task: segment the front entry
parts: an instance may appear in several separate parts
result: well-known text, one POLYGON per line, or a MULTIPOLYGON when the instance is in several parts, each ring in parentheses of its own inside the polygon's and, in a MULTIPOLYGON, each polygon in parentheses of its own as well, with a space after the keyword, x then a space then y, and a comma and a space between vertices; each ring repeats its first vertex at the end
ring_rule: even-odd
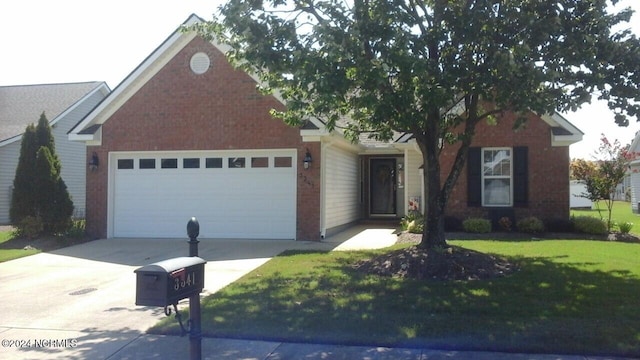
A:
POLYGON ((369 216, 397 216, 396 197, 396 159, 388 159, 370 159, 370 207, 369 216))

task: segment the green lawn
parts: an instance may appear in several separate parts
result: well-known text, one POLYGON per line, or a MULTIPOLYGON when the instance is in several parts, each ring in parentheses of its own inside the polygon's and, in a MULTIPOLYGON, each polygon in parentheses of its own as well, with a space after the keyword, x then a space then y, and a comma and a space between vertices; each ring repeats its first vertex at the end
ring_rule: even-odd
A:
MULTIPOLYGON (((640 235, 640 215, 632 213, 630 202, 615 201, 612 210, 612 222, 622 223, 623 222, 630 222, 634 224, 634 226, 631 231, 632 234, 640 235)), ((597 211, 595 205, 592 209, 580 210, 571 209, 571 216, 588 216, 600 218, 606 221, 608 217, 608 211, 604 202, 600 202, 599 207, 601 211, 600 213, 597 211)))
MULTIPOLYGON (((0 249, 0 262, 4 262, 26 256, 32 255, 40 252, 40 250, 32 249, 34 250, 12 249, 0 249)), ((12 232, 8 231, 3 231, 5 232, 0 232, 0 245, 6 242, 12 238, 12 232)))
MULTIPOLYGON (((521 270, 510 277, 486 281, 433 282, 385 278, 354 272, 352 264, 377 252, 286 252, 219 292, 202 299, 202 332, 207 336, 399 346, 424 346, 433 348, 555 353, 598 354, 640 356, 640 244, 574 240, 546 240, 542 241, 451 241, 453 245, 506 256, 520 263, 521 270)), ((177 321, 171 316, 150 330, 156 333, 178 333, 177 321)))

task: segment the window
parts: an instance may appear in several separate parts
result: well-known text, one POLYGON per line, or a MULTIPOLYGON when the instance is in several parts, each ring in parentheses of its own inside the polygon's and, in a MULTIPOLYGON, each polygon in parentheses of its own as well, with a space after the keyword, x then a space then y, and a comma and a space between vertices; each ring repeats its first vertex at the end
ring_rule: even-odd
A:
POLYGON ((274 166, 277 168, 288 168, 292 167, 292 158, 290 157, 275 157, 274 160, 274 166))
POLYGON ((231 168, 245 168, 245 158, 241 157, 243 158, 229 158, 228 161, 228 167, 231 168))
POLYGON ((222 168, 222 158, 206 158, 205 163, 205 167, 208 168, 222 168))
POLYGON ((139 162, 139 169, 155 169, 156 167, 156 160, 154 159, 140 159, 139 162))
POLYGON ((177 159, 175 158, 165 158, 161 160, 161 168, 164 169, 177 169, 177 159))
POLYGON ((200 168, 200 159, 198 158, 184 158, 183 161, 183 168, 185 169, 189 169, 200 168))
POLYGON ((117 163, 118 169, 133 169, 134 167, 134 163, 133 159, 119 159, 117 163))
POLYGON ((513 202, 512 199, 512 154, 510 148, 486 148, 482 150, 482 202, 483 206, 511 206, 513 202))
POLYGON ((254 168, 264 168, 268 167, 268 157, 252 157, 251 160, 251 167, 254 168))

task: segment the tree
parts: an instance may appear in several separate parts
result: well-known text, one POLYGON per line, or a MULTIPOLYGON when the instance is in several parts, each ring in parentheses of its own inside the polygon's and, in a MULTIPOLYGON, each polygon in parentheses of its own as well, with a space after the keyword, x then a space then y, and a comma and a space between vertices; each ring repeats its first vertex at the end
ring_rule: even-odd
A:
POLYGON ((605 203, 608 212, 607 223, 608 230, 610 231, 612 227, 612 223, 611 218, 616 189, 622 182, 627 173, 629 162, 636 158, 638 154, 631 152, 629 145, 622 146, 618 140, 610 142, 604 134, 602 134, 601 143, 595 155, 596 160, 592 162, 588 162, 585 160, 576 160, 572 165, 572 172, 576 179, 584 182, 587 188, 587 194, 582 195, 596 203, 600 201, 605 203))
POLYGON ((260 1, 230 0, 219 9, 222 16, 193 27, 202 34, 230 45, 229 58, 238 66, 259 76, 268 91, 276 88, 287 104, 286 111, 272 113, 291 125, 300 125, 310 117, 322 119, 330 131, 340 126, 353 141, 363 134, 382 140, 389 140, 394 132, 412 132, 422 153, 427 199, 422 248, 447 247, 444 232, 444 212, 448 199, 465 163, 476 125, 483 120, 498 121, 501 113, 512 111, 521 115, 520 126, 530 111, 542 114, 576 109, 594 94, 616 112, 616 123, 627 126, 629 118, 640 114, 639 96, 640 72, 637 66, 640 60, 640 42, 629 30, 611 31, 612 27, 630 21, 631 9, 609 14, 605 0, 574 0, 550 1, 528 0, 501 1, 491 0, 317 0, 264 0, 260 1), (454 165, 449 169, 441 169, 440 156, 444 148, 456 146, 454 165), (442 182, 439 174, 448 171, 442 182))
POLYGON ((71 215, 73 211, 73 204, 69 195, 66 185, 60 176, 61 168, 61 163, 55 151, 55 144, 49 123, 44 113, 40 117, 37 127, 32 124, 28 125, 22 139, 20 156, 15 176, 10 213, 10 218, 13 224, 20 228, 25 219, 33 219, 42 224, 42 229, 47 233, 53 234, 61 232, 67 229, 71 222, 71 215))

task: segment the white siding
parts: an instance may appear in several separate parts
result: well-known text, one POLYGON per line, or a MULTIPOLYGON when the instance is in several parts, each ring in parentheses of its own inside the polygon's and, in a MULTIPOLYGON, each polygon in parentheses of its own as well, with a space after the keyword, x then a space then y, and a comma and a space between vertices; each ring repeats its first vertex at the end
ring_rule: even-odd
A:
POLYGON ((61 176, 65 183, 74 205, 74 216, 79 217, 84 217, 86 206, 86 145, 82 142, 75 142, 69 141, 67 133, 99 103, 105 96, 103 92, 97 91, 82 100, 73 107, 61 118, 55 124, 52 129, 56 144, 56 151, 61 161, 62 167, 61 172, 61 176))
POLYGON ((420 168, 423 164, 421 152, 413 149, 407 149, 405 153, 405 209, 409 208, 408 202, 411 198, 418 197, 420 198, 420 206, 421 212, 423 212, 425 202, 422 196, 422 181, 420 168))
POLYGON ((325 204, 326 228, 329 229, 356 221, 360 218, 359 189, 359 177, 358 173, 359 165, 359 158, 357 154, 336 147, 330 146, 327 147, 322 160, 325 165, 325 204))
POLYGON ((631 205, 633 213, 639 213, 640 209, 638 208, 638 204, 640 201, 640 166, 636 164, 631 165, 630 182, 630 187, 631 205))
MULTIPOLYGON (((54 137, 56 150, 62 164, 61 175, 66 185, 75 207, 74 215, 84 217, 86 204, 86 148, 85 143, 69 141, 67 132, 75 125, 106 96, 106 89, 102 91, 95 91, 81 100, 55 119, 48 118, 52 123, 52 133, 54 137)), ((11 197, 11 190, 19 157, 21 140, 0 147, 0 224, 9 224, 9 212, 11 197)), ((38 122, 39 117, 34 118, 34 124, 38 122)))
POLYGON ((9 224, 9 213, 13 183, 15 176, 15 172, 19 157, 20 146, 21 142, 17 141, 10 144, 0 147, 0 224, 9 224))
POLYGON ((580 196, 587 193, 586 185, 578 181, 570 181, 570 208, 591 208, 592 202, 588 199, 582 196, 580 196))

